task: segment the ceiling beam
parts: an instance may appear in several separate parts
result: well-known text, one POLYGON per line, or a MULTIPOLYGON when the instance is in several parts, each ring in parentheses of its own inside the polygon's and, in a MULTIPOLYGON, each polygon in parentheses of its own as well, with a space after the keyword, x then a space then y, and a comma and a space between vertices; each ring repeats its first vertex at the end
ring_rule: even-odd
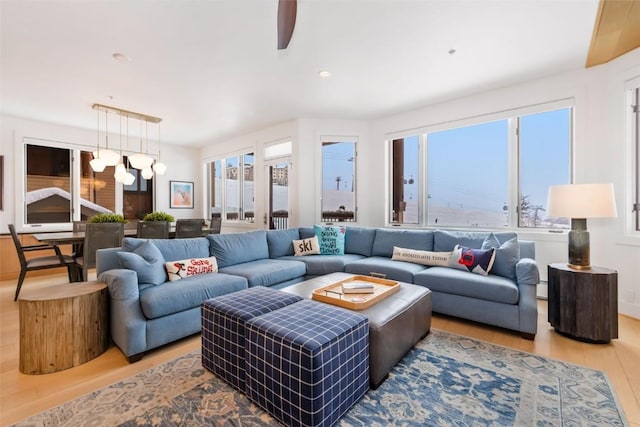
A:
POLYGON ((640 0, 600 0, 590 46, 585 66, 587 68, 608 62, 630 51, 640 47, 640 0))

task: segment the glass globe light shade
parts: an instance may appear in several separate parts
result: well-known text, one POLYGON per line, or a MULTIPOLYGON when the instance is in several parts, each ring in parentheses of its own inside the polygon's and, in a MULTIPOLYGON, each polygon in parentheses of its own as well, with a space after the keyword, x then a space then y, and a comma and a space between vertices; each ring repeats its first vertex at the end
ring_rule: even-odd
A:
POLYGON ((161 162, 157 161, 153 166, 153 169, 157 175, 162 175, 166 172, 167 166, 161 162))
POLYGON ((111 150, 105 149, 101 149, 98 156, 98 152, 94 152, 94 157, 98 157, 104 160, 107 167, 108 166, 113 166, 117 165, 120 160, 120 156, 118 153, 111 150))
POLYGON ((91 167, 94 172, 103 172, 106 166, 106 163, 102 158, 94 156, 94 159, 89 162, 91 167))
POLYGON ((132 174, 128 172, 125 177, 124 184, 128 186, 133 184, 135 180, 135 176, 132 174))
POLYGON ((142 168, 141 174, 144 179, 151 179, 153 176, 153 172, 151 168, 152 167, 147 167, 143 169, 142 168))
POLYGON ((136 153, 128 158, 131 165, 133 167, 141 170, 150 167, 153 162, 153 158, 141 153, 136 153))
POLYGON ((115 178, 117 182, 124 182, 127 171, 123 163, 119 163, 116 167, 115 169, 114 178, 115 178))

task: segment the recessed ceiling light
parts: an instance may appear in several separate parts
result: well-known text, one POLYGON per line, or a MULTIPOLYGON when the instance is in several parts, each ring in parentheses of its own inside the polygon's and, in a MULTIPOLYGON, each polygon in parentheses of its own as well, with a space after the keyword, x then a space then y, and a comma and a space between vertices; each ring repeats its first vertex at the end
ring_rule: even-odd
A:
POLYGON ((320 77, 325 78, 329 77, 331 76, 331 72, 326 70, 322 70, 318 73, 320 77))
POLYGON ((120 53, 115 53, 111 55, 115 60, 122 63, 129 62, 131 61, 131 57, 130 59, 127 55, 120 53))

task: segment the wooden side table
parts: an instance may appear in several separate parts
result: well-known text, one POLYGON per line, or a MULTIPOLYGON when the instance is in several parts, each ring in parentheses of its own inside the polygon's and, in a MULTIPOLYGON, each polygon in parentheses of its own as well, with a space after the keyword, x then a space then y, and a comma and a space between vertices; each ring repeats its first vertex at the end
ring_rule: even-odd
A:
POLYGON ((582 341, 594 343, 608 343, 611 339, 618 338, 617 283, 617 271, 600 267, 593 267, 587 270, 579 270, 573 269, 564 264, 557 264, 548 265, 548 320, 557 332, 582 341))
POLYGON ((106 284, 101 282, 82 282, 52 286, 23 292, 19 299, 20 347, 20 372, 27 374, 42 374, 55 372, 73 367, 89 361, 106 351, 110 343, 109 334, 108 290, 106 284))

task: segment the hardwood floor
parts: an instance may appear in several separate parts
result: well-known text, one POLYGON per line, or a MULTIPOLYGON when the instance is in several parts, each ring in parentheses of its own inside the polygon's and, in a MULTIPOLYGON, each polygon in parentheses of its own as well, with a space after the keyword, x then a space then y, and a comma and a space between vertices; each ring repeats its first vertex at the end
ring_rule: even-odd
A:
MULTIPOLYGON (((151 352, 139 362, 130 365, 118 348, 112 345, 105 353, 83 365, 60 372, 43 375, 24 375, 19 372, 19 333, 18 304, 12 301, 16 281, 0 281, 0 425, 7 425, 62 403, 118 381, 196 349, 200 347, 200 336, 196 335, 151 352)), ((612 383, 630 426, 640 427, 640 320, 619 316, 619 338, 606 345, 589 344, 575 341, 555 333, 547 322, 547 305, 545 301, 539 301, 538 333, 534 341, 523 340, 518 334, 496 328, 442 316, 434 315, 432 326, 438 329, 487 341, 497 344, 605 371, 612 383)), ((65 283, 66 275, 27 278, 23 289, 49 285, 55 283, 65 283)))

